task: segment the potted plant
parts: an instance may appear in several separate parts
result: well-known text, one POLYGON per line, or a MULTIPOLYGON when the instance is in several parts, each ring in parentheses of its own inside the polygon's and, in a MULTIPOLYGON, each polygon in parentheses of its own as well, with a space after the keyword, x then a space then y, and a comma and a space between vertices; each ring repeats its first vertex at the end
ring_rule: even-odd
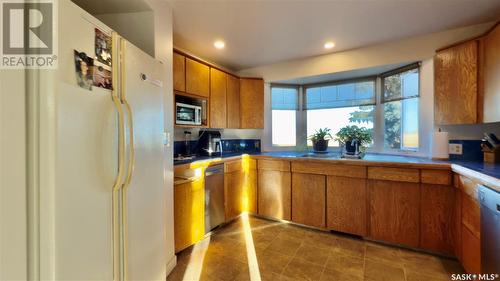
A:
POLYGON ((329 140, 333 138, 332 137, 330 133, 331 129, 327 128, 320 128, 320 129, 316 131, 313 135, 309 136, 309 139, 312 141, 313 145, 313 150, 316 152, 323 152, 327 151, 328 145, 329 140))
POLYGON ((358 127, 354 125, 352 126, 347 126, 340 129, 336 136, 335 140, 339 141, 339 142, 344 144, 346 149, 347 154, 355 155, 357 149, 359 153, 360 151, 365 151, 365 145, 370 144, 372 140, 371 131, 370 129, 358 127))

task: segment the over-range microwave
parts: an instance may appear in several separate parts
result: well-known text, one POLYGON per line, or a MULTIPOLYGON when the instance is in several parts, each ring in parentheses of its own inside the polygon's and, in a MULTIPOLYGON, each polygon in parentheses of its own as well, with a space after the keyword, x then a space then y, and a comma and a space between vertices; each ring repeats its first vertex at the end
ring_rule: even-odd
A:
POLYGON ((176 124, 183 125, 202 125, 202 108, 201 106, 183 103, 177 102, 176 105, 176 124))

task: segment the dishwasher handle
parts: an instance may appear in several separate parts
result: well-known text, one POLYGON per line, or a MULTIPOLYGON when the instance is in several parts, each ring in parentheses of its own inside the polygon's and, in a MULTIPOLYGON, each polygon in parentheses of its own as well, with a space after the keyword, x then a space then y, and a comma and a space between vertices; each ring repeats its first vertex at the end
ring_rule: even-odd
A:
POLYGON ((220 174, 224 174, 224 165, 215 165, 217 166, 212 166, 206 169, 205 173, 205 177, 214 176, 212 175, 220 174))

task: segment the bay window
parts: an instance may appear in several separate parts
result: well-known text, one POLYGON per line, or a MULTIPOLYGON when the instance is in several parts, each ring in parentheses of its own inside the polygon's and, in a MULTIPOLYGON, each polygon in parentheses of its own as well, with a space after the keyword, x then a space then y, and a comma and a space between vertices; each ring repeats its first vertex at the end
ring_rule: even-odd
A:
MULTIPOLYGON (((376 152, 395 152, 402 151, 409 153, 418 151, 420 143, 419 136, 419 103, 420 91, 419 62, 377 76, 317 84, 290 86, 271 85, 272 115, 272 146, 287 146, 302 149, 313 144, 305 138, 321 128, 330 128, 333 138, 342 127, 354 125, 371 130, 373 141, 368 150, 376 152)), ((328 143, 331 148, 339 147, 339 143, 333 140, 328 143)))

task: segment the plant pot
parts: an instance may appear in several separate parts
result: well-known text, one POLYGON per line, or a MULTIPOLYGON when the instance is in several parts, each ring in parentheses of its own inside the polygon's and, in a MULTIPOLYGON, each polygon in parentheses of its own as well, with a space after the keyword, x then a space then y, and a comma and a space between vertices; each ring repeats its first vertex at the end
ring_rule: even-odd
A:
POLYGON ((354 143, 354 145, 352 141, 346 141, 345 145, 346 153, 352 155, 354 155, 356 151, 356 149, 358 145, 355 141, 354 143))
POLYGON ((323 152, 327 151, 328 147, 328 144, 329 140, 316 140, 318 141, 313 141, 313 150, 316 152, 323 152))

